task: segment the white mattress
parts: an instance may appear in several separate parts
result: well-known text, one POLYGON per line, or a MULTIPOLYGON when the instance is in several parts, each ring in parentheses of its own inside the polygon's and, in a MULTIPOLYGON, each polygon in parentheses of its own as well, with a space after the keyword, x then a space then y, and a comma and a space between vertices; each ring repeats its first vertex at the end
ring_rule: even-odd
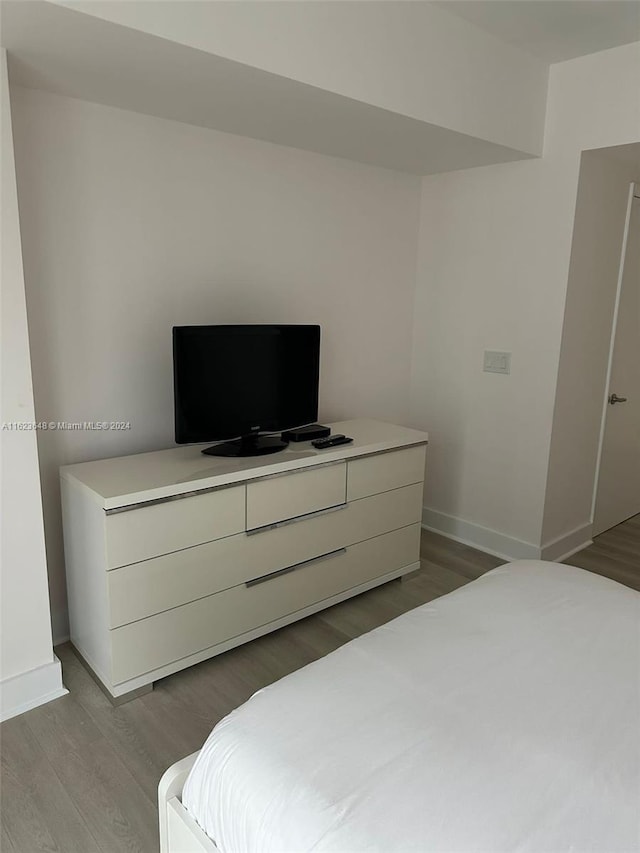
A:
POLYGON ((196 761, 183 792, 184 805, 223 853, 234 851, 436 851, 440 853, 598 851, 621 853, 639 849, 640 753, 640 593, 575 567, 523 560, 495 569, 467 586, 405 614, 259 692, 215 727, 196 761))

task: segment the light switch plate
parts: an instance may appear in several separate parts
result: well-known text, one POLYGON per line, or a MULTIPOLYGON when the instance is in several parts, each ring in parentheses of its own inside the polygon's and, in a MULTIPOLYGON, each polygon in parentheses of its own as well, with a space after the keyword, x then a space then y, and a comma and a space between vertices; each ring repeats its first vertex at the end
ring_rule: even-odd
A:
POLYGON ((504 374, 510 374, 510 368, 511 352, 485 351, 483 367, 484 372, 488 372, 504 374))

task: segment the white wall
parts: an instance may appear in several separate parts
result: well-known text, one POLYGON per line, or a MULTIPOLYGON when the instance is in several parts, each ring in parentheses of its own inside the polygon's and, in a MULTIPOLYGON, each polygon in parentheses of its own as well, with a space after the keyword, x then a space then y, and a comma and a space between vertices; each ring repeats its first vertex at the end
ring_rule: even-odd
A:
POLYGON ((268 3, 257 1, 210 3, 143 0, 123 3, 97 0, 61 1, 62 5, 286 77, 375 106, 533 154, 541 152, 548 74, 548 65, 436 5, 423 2, 290 2, 268 3))
POLYGON ((624 160, 618 148, 590 151, 582 154, 556 395, 542 538, 546 544, 573 530, 580 531, 583 543, 591 534, 591 511, 615 301, 630 183, 640 178, 640 145, 637 145, 636 166, 628 155, 624 160))
POLYGON ((49 421, 125 420, 133 424, 130 432, 39 432, 47 545, 55 637, 67 632, 57 468, 60 464, 171 446, 173 442, 171 328, 173 324, 251 322, 318 322, 323 328, 320 407, 322 421, 364 415, 397 422, 407 421, 420 178, 34 91, 15 88, 13 102, 18 178, 37 417, 49 421))
POLYGON ((29 424, 35 421, 24 288, 23 271, 6 58, 6 52, 2 50, 0 58, 1 93, 0 98, 2 142, 1 184, 2 236, 1 341, 0 456, 1 470, 0 635, 0 686, 2 693, 0 720, 63 693, 59 664, 53 654, 37 450, 35 430, 11 429, 11 424, 29 424))
POLYGON ((423 178, 412 379, 412 423, 427 428, 431 434, 430 467, 425 496, 425 520, 430 525, 509 556, 535 556, 540 553, 551 434, 581 150, 635 142, 640 139, 640 101, 636 90, 640 73, 640 45, 634 44, 551 66, 544 158, 423 178), (482 373, 483 349, 509 350, 513 352, 510 376, 482 373))

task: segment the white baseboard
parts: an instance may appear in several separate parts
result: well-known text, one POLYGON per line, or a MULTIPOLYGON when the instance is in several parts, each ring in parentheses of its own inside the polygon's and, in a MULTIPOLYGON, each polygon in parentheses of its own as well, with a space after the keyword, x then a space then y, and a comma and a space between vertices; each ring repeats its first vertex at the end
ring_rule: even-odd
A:
POLYGON ((541 559, 560 562, 577 552, 592 544, 592 523, 586 523, 553 540, 544 544, 541 550, 541 559))
POLYGON ((440 534, 461 543, 503 559, 511 561, 521 559, 541 559, 541 550, 539 546, 514 538, 499 532, 465 520, 423 507, 422 520, 423 528, 440 534))
POLYGON ((54 654, 52 662, 15 676, 0 680, 0 722, 9 719, 68 693, 62 682, 62 672, 60 662, 54 654))

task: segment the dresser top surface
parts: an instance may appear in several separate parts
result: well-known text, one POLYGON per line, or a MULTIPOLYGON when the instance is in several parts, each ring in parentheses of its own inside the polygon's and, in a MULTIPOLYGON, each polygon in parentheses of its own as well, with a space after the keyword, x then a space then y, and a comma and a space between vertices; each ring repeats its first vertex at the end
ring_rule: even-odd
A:
POLYGON ((423 432, 374 420, 359 419, 339 422, 330 425, 333 434, 342 433, 355 439, 352 443, 317 451, 309 442, 291 443, 284 451, 264 456, 236 458, 205 456, 201 451, 212 443, 183 446, 163 450, 65 466, 60 469, 61 476, 89 490, 93 499, 105 509, 112 509, 137 503, 165 498, 193 491, 230 485, 274 474, 298 470, 323 463, 343 460, 363 455, 426 443, 429 437, 423 432))

